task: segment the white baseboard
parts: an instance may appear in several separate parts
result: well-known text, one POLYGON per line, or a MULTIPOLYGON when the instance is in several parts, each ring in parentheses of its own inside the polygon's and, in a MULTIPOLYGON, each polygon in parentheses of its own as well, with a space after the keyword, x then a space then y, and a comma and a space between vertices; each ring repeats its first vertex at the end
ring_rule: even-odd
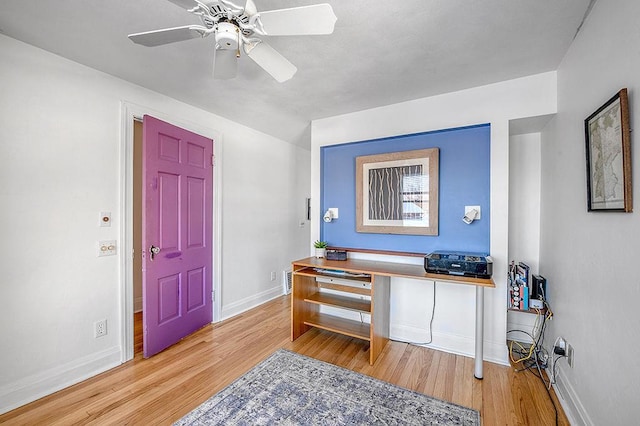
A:
POLYGON ((221 310, 220 321, 227 319, 242 313, 271 300, 283 295, 283 287, 280 285, 275 286, 270 289, 230 304, 223 306, 221 310))
MULTIPOLYGON (((474 358, 475 352, 475 337, 470 337, 446 333, 434 332, 433 337, 433 343, 425 346, 433 349, 474 358)), ((422 328, 415 327, 397 324, 391 324, 390 331, 390 338, 394 340, 419 344, 429 340, 428 331, 422 328)), ((503 365, 509 365, 508 354, 506 342, 499 343, 491 342, 485 340, 483 350, 483 360, 492 362, 503 365)))
POLYGON ((571 385, 569 381, 561 369, 557 369, 556 374, 556 382, 553 386, 557 396, 568 419, 570 424, 574 426, 594 426, 594 424, 587 413, 575 390, 571 385))
POLYGON ((121 364, 121 347, 114 347, 87 356, 68 363, 5 385, 0 388, 0 415, 26 404, 104 372, 121 364))
POLYGON ((143 310, 143 300, 142 296, 141 296, 134 299, 134 312, 139 312, 143 310))

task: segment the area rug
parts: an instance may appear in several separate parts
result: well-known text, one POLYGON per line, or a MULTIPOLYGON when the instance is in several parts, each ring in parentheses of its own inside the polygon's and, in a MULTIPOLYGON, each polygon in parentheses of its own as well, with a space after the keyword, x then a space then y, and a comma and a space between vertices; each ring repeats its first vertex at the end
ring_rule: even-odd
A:
POLYGON ((177 422, 176 425, 351 425, 481 425, 478 411, 440 400, 381 381, 334 365, 281 349, 276 352, 177 422))

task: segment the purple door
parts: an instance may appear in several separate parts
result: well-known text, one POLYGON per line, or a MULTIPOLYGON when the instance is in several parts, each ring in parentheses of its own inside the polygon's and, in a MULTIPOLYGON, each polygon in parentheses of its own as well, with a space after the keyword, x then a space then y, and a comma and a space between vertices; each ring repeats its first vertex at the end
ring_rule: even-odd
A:
POLYGON ((213 141, 146 115, 143 119, 143 297, 143 335, 144 357, 150 357, 212 321, 212 213, 213 182, 212 165, 213 141))

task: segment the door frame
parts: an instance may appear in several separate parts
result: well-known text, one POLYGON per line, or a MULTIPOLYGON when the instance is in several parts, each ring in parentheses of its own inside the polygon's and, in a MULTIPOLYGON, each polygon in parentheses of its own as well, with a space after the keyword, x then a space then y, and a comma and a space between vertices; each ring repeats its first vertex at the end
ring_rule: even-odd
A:
POLYGON ((133 359, 134 353, 134 336, 133 313, 134 307, 133 290, 133 150, 134 120, 141 120, 143 116, 147 114, 213 140, 215 161, 213 168, 213 263, 213 289, 215 297, 213 303, 213 323, 220 321, 221 301, 221 279, 222 275, 221 266, 221 202, 222 150, 223 140, 221 132, 156 110, 152 108, 121 100, 121 135, 119 159, 120 168, 119 172, 120 180, 120 209, 119 216, 122 220, 119 236, 121 242, 119 251, 120 313, 121 363, 133 359))

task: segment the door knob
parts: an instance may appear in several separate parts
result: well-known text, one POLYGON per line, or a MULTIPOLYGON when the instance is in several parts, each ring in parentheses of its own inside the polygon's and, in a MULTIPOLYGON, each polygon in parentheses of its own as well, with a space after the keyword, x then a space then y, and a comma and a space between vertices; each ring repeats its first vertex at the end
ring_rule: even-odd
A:
POLYGON ((155 255, 159 254, 161 249, 160 248, 153 245, 151 245, 149 250, 150 254, 150 259, 153 260, 155 255))

